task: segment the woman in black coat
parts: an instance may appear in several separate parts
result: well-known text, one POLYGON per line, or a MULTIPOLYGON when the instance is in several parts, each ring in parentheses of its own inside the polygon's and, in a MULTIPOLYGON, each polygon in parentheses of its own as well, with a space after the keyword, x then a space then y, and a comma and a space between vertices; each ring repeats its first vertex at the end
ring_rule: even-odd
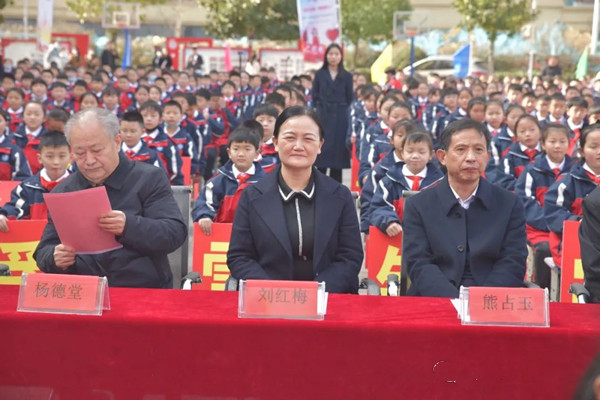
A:
POLYGON ((314 104, 322 122, 324 131, 324 144, 315 164, 321 172, 326 173, 327 168, 331 169, 329 175, 334 179, 341 183, 342 175, 342 168, 350 168, 350 151, 348 147, 350 130, 350 108, 353 97, 353 79, 352 74, 344 69, 342 50, 338 44, 332 43, 326 50, 322 68, 317 71, 313 83, 312 94, 314 104))

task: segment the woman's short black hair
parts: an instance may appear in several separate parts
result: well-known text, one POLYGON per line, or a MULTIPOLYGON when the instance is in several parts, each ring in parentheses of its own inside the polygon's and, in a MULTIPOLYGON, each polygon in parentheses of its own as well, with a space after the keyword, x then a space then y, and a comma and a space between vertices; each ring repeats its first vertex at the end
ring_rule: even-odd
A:
POLYGON ((279 116, 276 121, 274 129, 274 137, 277 138, 281 127, 287 120, 293 117, 302 116, 306 116, 310 118, 317 124, 319 131, 319 136, 322 141, 324 138, 324 134, 323 129, 318 113, 313 109, 308 107, 302 106, 291 106, 293 107, 286 108, 279 116))

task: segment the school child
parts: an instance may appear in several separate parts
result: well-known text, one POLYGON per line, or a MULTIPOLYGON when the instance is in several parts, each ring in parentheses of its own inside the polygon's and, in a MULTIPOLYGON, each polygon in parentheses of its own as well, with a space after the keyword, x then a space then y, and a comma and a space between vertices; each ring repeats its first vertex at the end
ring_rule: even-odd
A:
POLYGON ((10 123, 8 127, 11 132, 16 132, 21 124, 23 123, 23 105, 25 101, 25 96, 23 90, 15 87, 8 90, 6 100, 7 106, 6 111, 10 119, 10 123))
POLYGON ((40 140, 45 132, 44 123, 46 115, 46 110, 42 103, 35 101, 29 101, 24 107, 24 114, 23 118, 24 122, 17 131, 13 133, 13 139, 18 146, 22 148, 33 175, 38 173, 42 167, 38 156, 40 140))
POLYGON ((128 110, 135 101, 135 89, 131 85, 127 76, 124 74, 117 78, 116 88, 119 90, 120 94, 119 99, 119 103, 121 110, 128 110))
MULTIPOLYGON (((469 102, 473 97, 469 89, 463 88, 458 93, 457 102, 457 106, 456 110, 449 115, 444 118, 443 125, 443 129, 449 124, 454 121, 462 119, 468 116, 467 110, 469 102)), ((441 129, 439 133, 441 136, 441 129)))
POLYGON ((423 126, 431 133, 434 141, 434 147, 444 127, 444 119, 455 111, 457 107, 458 91, 454 88, 446 88, 442 92, 440 101, 429 106, 423 114, 422 119, 423 126))
POLYGON ((25 94, 25 102, 29 100, 30 98, 31 93, 31 89, 34 77, 32 73, 28 71, 23 73, 23 74, 19 80, 20 88, 22 89, 25 94))
POLYGON ((428 85, 424 82, 419 82, 417 88, 417 95, 408 100, 411 106, 411 111, 414 121, 421 121, 423 112, 428 108, 430 104, 428 96, 430 90, 428 85))
POLYGON ((152 101, 147 101, 140 106, 140 112, 143 117, 145 132, 141 137, 149 147, 156 150, 168 173, 171 185, 183 185, 183 176, 181 172, 182 162, 180 154, 167 136, 161 126, 162 118, 161 120, 162 109, 160 105, 152 101))
POLYGON ((195 129, 195 124, 190 135, 190 130, 185 127, 190 125, 183 126, 184 122, 189 125, 190 123, 182 119, 182 108, 179 102, 172 100, 164 105, 162 111, 162 119, 164 123, 164 131, 171 142, 181 157, 189 157, 191 160, 191 165, 190 176, 198 174, 200 158, 198 147, 198 139, 195 129), (195 141, 191 135, 196 135, 195 141))
POLYGON ((567 114, 568 118, 566 122, 566 125, 569 131, 570 138, 569 145, 568 154, 573 157, 577 157, 577 147, 582 130, 587 126, 586 120, 585 120, 588 110, 588 102, 581 97, 572 97, 567 103, 567 114))
POLYGON ((390 139, 393 149, 384 156, 373 168, 370 172, 367 180, 365 181, 360 194, 360 223, 361 231, 368 235, 370 224, 370 214, 372 210, 370 206, 375 189, 379 182, 393 165, 403 162, 402 157, 402 144, 405 137, 409 134, 417 130, 417 125, 412 121, 408 119, 403 119, 395 124, 391 129, 392 133, 390 139))
POLYGON ((557 265, 561 266, 561 250, 560 241, 562 240, 563 222, 567 220, 582 220, 582 202, 585 197, 600 184, 600 158, 599 154, 600 144, 600 126, 592 125, 584 129, 580 138, 580 150, 581 161, 575 163, 568 173, 562 175, 548 190, 544 199, 544 217, 550 233, 550 246, 554 261, 557 265))
MULTIPOLYGON (((492 141, 491 146, 492 158, 489 160, 496 165, 500 165, 500 160, 508 153, 511 146, 517 141, 517 137, 515 134, 515 129, 516 121, 523 115, 525 115, 525 111, 523 107, 519 105, 512 105, 507 108, 504 123, 499 131, 495 129, 497 133, 495 136, 492 130, 492 141)), ((488 102, 490 105, 498 103, 495 99, 488 102)))
POLYGON ((0 208, 0 231, 8 231, 6 221, 10 219, 47 219, 47 209, 43 199, 43 194, 48 193, 59 183, 68 177, 67 167, 70 163, 70 149, 64 134, 54 131, 49 131, 40 139, 38 159, 43 168, 34 175, 22 181, 11 193, 11 200, 0 208))
POLYGON ((523 91, 523 87, 518 84, 513 83, 508 86, 506 93, 506 107, 513 105, 521 105, 522 101, 523 91))
POLYGON ((119 92, 115 87, 111 86, 107 86, 102 93, 102 107, 112 112, 120 120, 123 116, 123 111, 120 106, 119 101, 119 92))
POLYGON ((151 100, 159 104, 163 102, 163 92, 161 88, 155 84, 155 85, 150 86, 149 93, 149 100, 151 100))
POLYGON ((441 171, 431 163, 434 153, 433 142, 430 135, 423 131, 418 131, 408 134, 402 141, 402 158, 404 162, 393 165, 379 182, 375 190, 371 204, 372 211, 370 217, 370 223, 392 238, 402 231, 401 225, 403 218, 403 212, 404 200, 402 195, 404 191, 420 191, 443 177, 441 171))
POLYGON ((536 105, 537 99, 535 94, 531 92, 528 92, 523 95, 521 103, 522 107, 524 107, 526 113, 530 115, 536 115, 536 105))
POLYGON ((46 110, 49 111, 56 107, 60 107, 64 109, 69 113, 72 113, 73 107, 70 101, 67 100, 68 90, 68 86, 61 82, 55 82, 53 85, 51 90, 52 100, 48 101, 46 105, 46 110))
POLYGON ((374 129, 365 135, 369 137, 369 142, 367 146, 361 148, 361 156, 359 168, 359 182, 364 185, 364 181, 367 179, 369 172, 377 162, 387 154, 393 148, 390 142, 390 131, 389 126, 393 126, 399 121, 405 119, 411 119, 410 107, 404 102, 396 101, 389 107, 386 120, 386 128, 381 131, 374 129))
POLYGON ((98 99, 94 93, 92 92, 85 92, 81 97, 80 107, 80 111, 81 111, 92 108, 96 108, 100 107, 98 99))
POLYGON ((46 131, 54 131, 65 132, 65 128, 69 118, 70 118, 70 114, 66 110, 61 107, 55 107, 47 113, 46 119, 45 126, 46 131))
POLYGON ((549 106, 549 112, 547 117, 544 123, 557 123, 565 125, 566 123, 565 113, 566 109, 566 100, 562 94, 559 92, 552 95, 549 106))
POLYGON ((593 105, 590 109, 588 114, 589 124, 592 125, 597 124, 600 120, 600 105, 593 105))
POLYGON ((169 90, 170 93, 179 92, 187 93, 189 92, 193 92, 193 89, 191 85, 190 87, 190 77, 188 73, 184 71, 181 71, 178 76, 177 81, 177 83, 172 86, 169 90))
POLYGON ((8 127, 10 119, 9 115, 5 111, 0 109, 0 181, 16 180, 21 181, 31 176, 31 171, 24 154, 21 148, 12 142, 12 138, 8 130, 8 127))
POLYGON ((272 139, 276 120, 278 116, 278 112, 276 108, 270 104, 260 104, 254 111, 254 119, 262 126, 263 132, 263 139, 260 148, 260 164, 262 169, 267 173, 271 173, 279 163, 279 158, 272 139))
POLYGON ((45 106, 48 101, 48 88, 47 84, 44 80, 40 78, 33 79, 32 85, 31 100, 39 102, 45 106))
POLYGON ((228 139, 227 150, 230 159, 219 169, 218 174, 207 182, 196 201, 192 214, 193 221, 198 223, 203 232, 208 235, 211 233, 212 222, 232 223, 241 192, 248 186, 256 182, 265 175, 259 163, 253 161, 259 154, 259 145, 262 127, 256 121, 246 121, 243 125, 232 132, 228 139))
POLYGON ((221 90, 225 103, 226 108, 231 113, 227 115, 228 121, 231 127, 231 130, 235 129, 239 124, 239 120, 241 117, 242 105, 238 98, 235 97, 236 91, 237 90, 235 84, 230 80, 228 80, 223 83, 221 90))
POLYGON ((517 142, 513 143, 509 149, 508 153, 501 158, 501 167, 504 173, 513 176, 516 180, 520 176, 526 166, 533 162, 535 158, 542 150, 540 142, 541 136, 541 128, 536 118, 527 114, 523 114, 517 121, 515 125, 515 131, 517 142))
POLYGON ((135 102, 133 102, 127 110, 129 111, 132 110, 137 110, 141 112, 141 105, 144 104, 149 101, 149 87, 145 85, 139 85, 135 90, 135 102))
POLYGON ((562 124, 547 124, 542 133, 542 153, 536 156, 534 162, 526 166, 523 172, 515 184, 515 193, 522 198, 525 210, 527 239, 534 249, 534 260, 535 282, 542 287, 550 287, 550 271, 543 259, 551 255, 549 244, 549 233, 543 211, 544 197, 549 187, 563 174, 568 172, 571 167, 573 159, 567 153, 570 139, 568 131, 562 124))
MULTIPOLYGON (((211 92, 208 114, 211 116, 210 120, 213 120, 212 115, 219 117, 213 122, 211 121, 211 137, 205 147, 206 166, 203 179, 208 180, 212 176, 218 158, 221 165, 224 165, 228 159, 227 150, 228 136, 232 129, 238 121, 227 106, 226 101, 222 94, 218 89, 211 92), (231 121, 236 121, 233 125, 231 121)), ((231 87, 228 83, 227 88, 231 87)))
POLYGON ((484 98, 480 97, 475 97, 470 100, 469 101, 466 109, 467 117, 484 124, 485 118, 485 112, 486 102, 484 98))
POLYGON ((260 75, 254 75, 250 77, 249 85, 249 89, 247 90, 243 99, 243 110, 242 112, 245 120, 252 119, 253 117, 255 108, 264 102, 266 95, 265 91, 262 89, 260 75))
POLYGON ((0 107, 5 108, 6 108, 5 104, 4 104, 9 90, 14 87, 15 87, 16 82, 15 77, 13 74, 8 73, 4 73, 2 77, 2 79, 0 87, 0 107))
POLYGON ((540 123, 540 124, 548 118, 549 112, 548 113, 551 97, 545 94, 538 96, 536 102, 535 115, 540 123))
POLYGON ((81 111, 81 101, 83 96, 87 91, 87 84, 84 80, 80 79, 74 83, 72 90, 71 96, 71 100, 73 107, 73 112, 75 113, 81 111))
POLYGON ((155 149, 149 147, 142 138, 144 131, 144 121, 142 116, 139 112, 134 110, 125 112, 120 122, 120 134, 123 139, 121 149, 126 156, 131 160, 143 162, 150 164, 162 169, 167 173, 165 166, 161 161, 159 156, 155 149))

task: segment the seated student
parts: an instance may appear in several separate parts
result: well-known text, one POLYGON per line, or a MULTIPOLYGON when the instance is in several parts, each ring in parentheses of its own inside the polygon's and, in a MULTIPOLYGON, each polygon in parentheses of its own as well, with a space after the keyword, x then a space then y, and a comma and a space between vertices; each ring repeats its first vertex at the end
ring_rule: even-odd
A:
POLYGON ((16 80, 14 75, 10 73, 5 73, 2 70, 3 74, 0 86, 0 108, 6 108, 5 102, 8 91, 15 86, 15 82, 16 80))
POLYGON ((70 118, 70 114, 66 110, 61 107, 55 107, 47 113, 45 125, 46 131, 58 131, 64 133, 66 124, 70 118))
POLYGON ((431 162, 434 154, 433 143, 428 132, 420 131, 414 131, 404 137, 401 146, 403 163, 397 163, 390 168, 386 174, 379 182, 375 190, 370 206, 370 223, 392 238, 402 231, 401 225, 403 218, 404 198, 403 191, 421 191, 444 176, 439 169, 431 162))
POLYGON ((41 78, 35 78, 32 83, 32 90, 30 98, 30 101, 37 101, 45 106, 48 101, 48 86, 46 82, 41 78))
POLYGON ((397 164, 403 164, 402 153, 402 144, 405 137, 410 133, 417 129, 417 125, 410 120, 404 119, 396 123, 392 128, 392 134, 390 139, 393 149, 384 156, 371 170, 368 178, 365 182, 361 191, 360 198, 360 222, 361 232, 368 234, 370 225, 370 216, 372 211, 371 204, 374 192, 380 181, 386 174, 390 168, 397 164))
MULTIPOLYGON (((174 100, 171 100, 164 104, 162 112, 162 119, 164 123, 163 129, 169 139, 181 157, 189 157, 191 160, 191 165, 190 176, 197 175, 199 170, 199 166, 200 158, 198 148, 189 132, 189 129, 185 129, 182 125, 182 109, 180 103, 174 100)), ((191 131, 196 135, 194 130, 191 131)))
POLYGON ((486 102, 484 98, 478 97, 473 97, 468 103, 466 110, 468 117, 478 122, 483 123, 485 122, 485 112, 486 102))
POLYGON ((422 122, 424 127, 432 134, 434 141, 434 147, 437 147, 437 142, 444 127, 444 119, 455 111, 457 107, 458 95, 458 91, 454 88, 450 87, 445 89, 442 91, 440 101, 436 103, 432 103, 425 111, 422 116, 422 122))
POLYGON ((83 111, 89 109, 101 107, 100 106, 98 99, 94 93, 90 92, 86 92, 81 96, 80 107, 80 111, 83 111))
POLYGON ((595 105, 590 108, 590 109, 588 113, 589 125, 593 125, 599 122, 600 122, 600 105, 595 105))
POLYGON ((88 88, 87 84, 83 79, 78 79, 74 84, 72 90, 71 97, 71 101, 73 105, 73 112, 75 113, 81 111, 81 104, 82 96, 87 92, 88 88))
POLYGON ((520 84, 512 83, 508 86, 506 93, 506 106, 515 105, 521 105, 523 93, 523 88, 520 84))
POLYGON ((495 136, 499 135, 502 129, 506 129, 505 118, 504 110, 501 102, 493 100, 488 100, 485 105, 484 114, 485 120, 485 124, 488 129, 493 140, 495 136))
POLYGON ((206 181, 212 177, 218 158, 220 165, 224 165, 228 159, 226 148, 228 141, 228 136, 234 125, 232 122, 235 118, 227 106, 224 98, 219 90, 215 90, 211 92, 208 115, 217 115, 219 127, 213 122, 211 125, 211 135, 210 139, 205 147, 206 165, 204 176, 206 181))
POLYGON ((31 176, 31 171, 24 154, 21 148, 12 142, 12 138, 8 130, 8 126, 10 122, 10 118, 4 110, 0 109, 0 181, 7 181, 12 180, 21 181, 31 176))
POLYGON ((273 133, 276 120, 279 114, 276 108, 270 104, 266 103, 257 106, 254 110, 254 119, 263 127, 263 140, 260 149, 260 164, 263 170, 267 173, 272 172, 279 163, 278 155, 273 142, 273 133))
MULTIPOLYGON (((510 147, 518 140, 515 134, 515 126, 516 122, 521 116, 525 114, 525 111, 523 107, 519 105, 510 105, 506 111, 505 123, 495 136, 492 137, 492 143, 491 150, 493 158, 491 161, 496 165, 500 165, 500 160, 510 151, 510 147)), ((491 105, 498 102, 491 100, 487 102, 491 105)))
POLYGON ((163 92, 161 88, 155 84, 151 86, 150 85, 149 94, 149 100, 151 100, 159 104, 166 98, 164 97, 163 96, 163 92))
POLYGON ((51 92, 52 100, 47 102, 46 106, 46 110, 49 111, 56 107, 60 107, 64 109, 69 113, 72 113, 73 107, 72 103, 67 99, 68 86, 61 82, 55 82, 52 86, 51 92))
MULTIPOLYGON (((383 158, 390 151, 394 149, 390 142, 391 131, 386 134, 376 137, 372 137, 368 155, 371 165, 371 170, 375 164, 383 158)), ((411 118, 410 109, 406 103, 398 101, 392 105, 389 110, 388 121, 390 127, 393 127, 398 121, 411 118)))
MULTIPOLYGON (((508 153, 502 158, 500 167, 505 174, 513 176, 516 180, 521 174, 526 166, 533 162, 535 158, 542 150, 540 142, 541 134, 541 130, 538 122, 536 118, 527 114, 523 114, 517 121, 515 126, 517 141, 510 148, 508 153)), ((506 189, 510 190, 514 187, 505 187, 506 189)))
POLYGON ((408 295, 458 298, 460 286, 483 286, 520 287, 524 279, 527 255, 524 212, 521 200, 515 195, 481 178, 489 158, 490 136, 483 125, 470 119, 464 119, 452 123, 443 131, 437 156, 440 162, 447 170, 447 176, 434 185, 407 199, 405 203, 403 226, 403 265, 411 281, 408 295))
POLYGON ((536 104, 535 115, 540 123, 540 124, 548 118, 549 112, 548 113, 551 97, 545 94, 544 94, 537 97, 536 104))
POLYGON ((259 145, 262 134, 260 124, 254 121, 246 121, 230 135, 227 149, 229 157, 229 161, 219 169, 219 173, 207 182, 196 201, 192 214, 193 221, 198 222, 201 229, 206 235, 210 235, 213 222, 229 223, 233 221, 240 196, 243 190, 251 184, 255 183, 265 175, 259 163, 253 161, 259 155, 259 145))
MULTIPOLYGON (((268 94, 265 98, 264 102, 267 103, 272 104, 278 111, 280 115, 285 108, 285 99, 281 94, 274 92, 268 94)), ((265 77, 267 80, 269 79, 265 77)))
POLYGON ((466 88, 462 88, 458 93, 457 102, 457 106, 455 110, 450 114, 444 118, 443 125, 444 126, 439 128, 441 129, 446 126, 453 121, 462 119, 468 116, 468 105, 473 97, 470 90, 466 88))
POLYGON ((331 293, 358 293, 358 276, 363 258, 363 253, 355 205, 349 190, 314 168, 314 164, 323 143, 323 131, 315 111, 304 107, 297 106, 286 109, 277 119, 274 134, 274 140, 281 162, 277 169, 243 191, 236 211, 227 258, 227 264, 233 277, 240 279, 266 279, 316 281, 325 282, 327 291, 331 293))
POLYGON ((520 196, 524 203, 527 227, 526 228, 527 238, 534 250, 534 260, 535 282, 542 287, 550 287, 550 270, 543 259, 551 255, 549 244, 549 233, 543 211, 544 197, 549 187, 563 174, 569 171, 573 161, 567 153, 569 142, 569 136, 567 128, 558 124, 547 124, 542 134, 541 142, 543 153, 536 156, 534 162, 526 166, 515 185, 515 193, 520 196))
POLYGON ((523 94, 521 105, 525 110, 525 112, 529 115, 537 116, 536 115, 536 103, 537 99, 535 94, 531 92, 526 92, 528 93, 523 94))
POLYGON ((559 92, 552 95, 549 106, 549 112, 547 117, 544 123, 553 123, 566 124, 565 112, 566 110, 566 98, 559 92))
POLYGON ((116 88, 119 90, 120 94, 119 99, 119 103, 121 110, 128 110, 130 106, 134 103, 135 99, 135 89, 131 85, 127 76, 127 75, 123 74, 117 78, 116 88))
POLYGON ((7 105, 6 112, 10 118, 10 122, 8 126, 11 133, 16 132, 23 123, 23 106, 25 102, 25 95, 21 88, 14 88, 8 89, 6 100, 7 105))
POLYGON ((183 185, 183 176, 181 172, 182 162, 180 154, 164 132, 161 126, 161 118, 162 108, 156 103, 152 101, 148 101, 140 106, 140 114, 143 116, 145 132, 141 137, 149 147, 156 150, 168 173, 171 185, 183 185))
POLYGON ((45 129, 43 124, 46 116, 46 110, 42 103, 35 101, 29 101, 24 107, 24 123, 13 135, 13 140, 23 151, 31 169, 32 174, 36 174, 42 167, 39 161, 38 155, 40 138, 44 135, 45 129))
POLYGON ((144 121, 142 116, 139 112, 134 110, 125 112, 120 122, 120 134, 123 139, 121 149, 130 160, 144 162, 155 166, 162 169, 167 173, 165 166, 161 161, 155 149, 151 148, 141 139, 144 132, 144 121))
POLYGON ((588 102, 581 97, 573 97, 567 103, 567 114, 568 118, 565 124, 569 130, 570 138, 568 152, 568 154, 573 157, 577 157, 578 151, 577 145, 578 145, 582 130, 587 126, 587 122, 585 119, 588 112, 588 102))
POLYGON ((133 102, 127 110, 137 110, 141 112, 141 106, 149 101, 149 87, 145 85, 139 85, 135 90, 134 99, 135 97, 135 102, 133 102))
POLYGON ((112 112, 120 119, 123 115, 123 111, 120 106, 119 101, 119 93, 117 89, 112 86, 107 86, 102 93, 102 107, 112 112))
POLYGON ((422 119, 422 115, 424 111, 428 108, 430 104, 428 96, 430 89, 426 82, 419 82, 417 88, 417 95, 408 100, 411 106, 411 112, 413 116, 413 120, 420 122, 422 119))
POLYGON ((90 90, 97 98, 100 103, 101 101, 104 88, 105 90, 105 85, 101 75, 99 74, 95 74, 97 75, 93 75, 90 85, 90 90))
POLYGON ((71 160, 69 145, 63 133, 56 131, 49 131, 41 138, 39 147, 40 151, 38 156, 43 167, 38 173, 22 181, 12 192, 10 201, 0 208, 0 231, 8 231, 6 219, 47 219, 47 209, 44 202, 43 194, 48 193, 60 182, 68 176, 67 168, 71 160))
POLYGON ((600 184, 600 159, 597 154, 600 147, 600 125, 592 125, 584 130, 580 138, 580 150, 581 160, 573 166, 569 172, 561 176, 548 190, 544 199, 544 217, 550 233, 550 246, 555 264, 561 265, 561 252, 560 244, 562 237, 564 220, 582 220, 582 200, 600 184))

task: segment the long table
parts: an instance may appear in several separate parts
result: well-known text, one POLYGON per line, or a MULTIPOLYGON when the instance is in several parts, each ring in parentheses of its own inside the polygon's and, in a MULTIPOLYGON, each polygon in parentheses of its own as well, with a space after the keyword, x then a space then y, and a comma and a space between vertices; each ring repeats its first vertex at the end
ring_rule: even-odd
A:
POLYGON ((330 295, 326 321, 255 320, 237 319, 237 293, 110 288, 111 310, 100 317, 25 313, 16 312, 18 287, 0 287, 0 399, 24 398, 28 399, 187 399, 481 399, 569 399, 581 375, 600 348, 600 305, 551 304, 551 328, 461 327, 449 299, 330 295))

